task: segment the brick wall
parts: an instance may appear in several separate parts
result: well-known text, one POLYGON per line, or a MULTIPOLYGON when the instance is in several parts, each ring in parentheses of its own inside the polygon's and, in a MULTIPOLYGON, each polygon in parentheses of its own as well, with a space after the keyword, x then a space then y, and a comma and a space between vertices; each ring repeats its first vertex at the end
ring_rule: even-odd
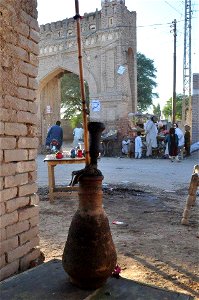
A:
POLYGON ((193 73, 193 85, 192 102, 192 143, 198 142, 199 140, 199 73, 195 73, 194 75, 193 73))
POLYGON ((39 214, 38 205, 37 186, 35 182, 36 176, 36 166, 35 159, 37 155, 38 140, 36 136, 37 132, 37 119, 36 90, 37 86, 35 77, 36 78, 38 71, 38 52, 39 30, 37 21, 36 0, 1 0, 0 5, 0 43, 1 47, 0 58, 0 140, 0 159, 1 163, 0 176, 0 240, 1 244, 0 251, 0 280, 4 279, 20 271, 26 270, 29 266, 31 261, 37 259, 40 254, 39 248, 38 225, 39 214))

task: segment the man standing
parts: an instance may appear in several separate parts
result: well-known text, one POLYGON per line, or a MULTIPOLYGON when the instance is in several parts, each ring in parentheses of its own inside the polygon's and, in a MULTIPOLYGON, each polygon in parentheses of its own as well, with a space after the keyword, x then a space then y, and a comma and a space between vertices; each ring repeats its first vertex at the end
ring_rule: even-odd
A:
POLYGON ((157 148, 157 135, 158 131, 156 126, 155 124, 157 120, 158 119, 154 116, 152 116, 147 122, 145 126, 146 137, 147 149, 146 155, 147 157, 152 156, 152 148, 157 148))
POLYGON ((135 158, 139 158, 139 160, 142 156, 142 148, 143 146, 141 136, 141 131, 140 133, 138 130, 137 135, 135 139, 135 158))
POLYGON ((59 121, 57 121, 56 124, 51 127, 48 132, 46 139, 46 146, 49 147, 50 147, 50 145, 52 141, 52 140, 56 140, 58 142, 57 149, 59 150, 61 148, 63 141, 63 131, 61 127, 60 128, 61 122, 59 121))
POLYGON ((178 158, 182 160, 183 158, 184 141, 184 135, 181 129, 179 128, 177 123, 174 124, 175 132, 177 134, 178 138, 178 158))
POLYGON ((81 125, 79 123, 77 126, 73 131, 74 138, 73 142, 73 146, 76 147, 77 147, 80 141, 83 142, 83 135, 84 131, 81 125))
POLYGON ((130 140, 127 136, 124 136, 122 142, 122 152, 123 154, 128 155, 129 154, 129 150, 130 140))
POLYGON ((185 148, 186 156, 190 156, 190 150, 191 138, 190 131, 190 127, 189 125, 185 125, 185 129, 184 140, 184 144, 185 148))

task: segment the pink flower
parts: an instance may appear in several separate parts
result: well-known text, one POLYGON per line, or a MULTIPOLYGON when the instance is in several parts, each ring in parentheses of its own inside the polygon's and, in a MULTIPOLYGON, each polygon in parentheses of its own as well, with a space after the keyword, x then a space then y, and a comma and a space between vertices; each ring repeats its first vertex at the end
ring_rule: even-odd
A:
POLYGON ((119 279, 120 275, 119 275, 121 271, 121 267, 120 269, 119 265, 116 265, 114 270, 112 274, 112 276, 119 279))

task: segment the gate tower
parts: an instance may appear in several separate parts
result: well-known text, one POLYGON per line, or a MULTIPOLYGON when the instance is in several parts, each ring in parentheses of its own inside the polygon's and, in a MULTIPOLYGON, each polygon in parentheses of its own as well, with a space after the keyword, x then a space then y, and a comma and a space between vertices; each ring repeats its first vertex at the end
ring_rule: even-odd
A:
MULTIPOLYGON (((85 13, 81 22, 84 76, 89 86, 90 102, 90 121, 101 121, 105 123, 107 131, 111 129, 117 129, 122 135, 128 132, 128 112, 136 112, 137 106, 137 72, 136 49, 136 12, 130 12, 125 5, 125 0, 105 0, 101 2, 101 10, 90 13, 85 13), (101 108, 97 109, 91 105, 95 99, 101 108)), ((72 18, 70 18, 40 26, 40 48, 38 82, 39 83, 38 98, 39 106, 38 115, 40 122, 40 133, 44 144, 47 128, 60 118, 61 93, 60 88, 60 79, 63 74, 69 72, 79 74, 76 34, 76 21, 72 18)))

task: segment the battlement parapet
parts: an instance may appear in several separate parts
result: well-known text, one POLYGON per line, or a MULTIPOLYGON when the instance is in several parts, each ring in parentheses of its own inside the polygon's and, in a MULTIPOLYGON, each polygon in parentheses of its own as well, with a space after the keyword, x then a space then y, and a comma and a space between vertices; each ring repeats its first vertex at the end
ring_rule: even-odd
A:
MULTIPOLYGON (((66 19, 59 21, 54 22, 40 25, 40 34, 46 34, 46 33, 55 31, 63 29, 72 28, 75 26, 75 22, 74 18, 66 18, 66 19)), ((81 19, 81 24, 83 24, 89 22, 93 22, 96 18, 96 17, 100 15, 100 13, 97 9, 96 12, 92 13, 85 13, 82 20, 81 19)))
POLYGON ((41 25, 40 26, 40 34, 44 34, 50 32, 51 32, 62 29, 63 28, 67 28, 68 24, 72 23, 72 22, 74 23, 75 22, 73 18, 69 18, 68 20, 66 17, 66 19, 59 21, 54 22, 41 25))
MULTIPOLYGON (((99 12, 97 8, 95 12, 85 13, 81 21, 81 26, 82 34, 87 34, 99 31, 100 30, 108 30, 115 27, 120 26, 126 23, 126 26, 132 25, 134 19, 136 19, 136 12, 130 12, 125 5, 125 0, 103 0, 102 3, 102 8, 99 12)), ((76 21, 72 18, 67 18, 63 20, 50 23, 44 24, 40 26, 40 40, 56 40, 60 38, 68 38, 76 36, 76 21)))
MULTIPOLYGON (((127 39, 130 43, 137 38, 132 35, 132 31, 135 32, 136 24, 136 12, 130 12, 125 5, 125 1, 118 1, 115 0, 111 1, 103 1, 101 10, 89 13, 85 13, 81 21, 81 29, 83 46, 88 50, 91 48, 116 42, 119 39, 127 39)), ((40 50, 40 56, 44 56, 53 55, 58 52, 67 51, 76 51, 76 21, 72 18, 67 18, 60 21, 45 24, 40 26, 40 40, 39 44, 40 50)))

